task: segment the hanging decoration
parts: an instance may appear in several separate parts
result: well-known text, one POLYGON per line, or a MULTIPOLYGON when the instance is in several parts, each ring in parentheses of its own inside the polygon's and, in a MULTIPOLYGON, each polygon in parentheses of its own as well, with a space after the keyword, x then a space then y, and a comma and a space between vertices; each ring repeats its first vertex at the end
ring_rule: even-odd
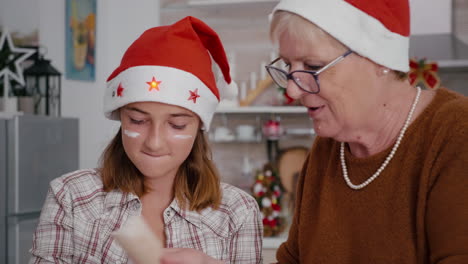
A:
POLYGON ((271 119, 267 121, 266 121, 263 126, 262 129, 263 134, 266 138, 268 140, 279 140, 280 137, 284 134, 284 130, 279 120, 275 120, 271 119))
POLYGON ((8 98, 10 90, 10 80, 16 81, 19 85, 24 86, 25 82, 21 65, 22 61, 23 62, 33 54, 36 53, 34 49, 19 48, 14 46, 11 36, 7 30, 3 30, 3 31, 0 37, 0 79, 4 78, 3 79, 3 93, 0 97, 3 96, 5 103, 8 98))
POLYGON ((440 87, 441 82, 437 72, 438 72, 438 64, 435 62, 429 62, 424 58, 418 60, 413 57, 410 61, 410 65, 409 80, 412 86, 422 86, 427 89, 434 90, 440 87))
POLYGON ((280 138, 284 133, 284 129, 281 124, 279 120, 270 119, 264 123, 262 127, 262 131, 263 135, 266 140, 267 152, 269 162, 274 163, 276 162, 276 160, 279 150, 278 141, 280 138))

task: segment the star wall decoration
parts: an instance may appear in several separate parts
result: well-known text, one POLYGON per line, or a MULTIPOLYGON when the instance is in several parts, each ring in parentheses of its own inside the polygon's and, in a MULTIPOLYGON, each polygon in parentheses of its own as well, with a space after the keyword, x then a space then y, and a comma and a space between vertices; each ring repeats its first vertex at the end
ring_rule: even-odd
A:
POLYGON ((161 82, 162 81, 158 81, 154 78, 156 77, 152 77, 152 81, 150 82, 145 82, 150 85, 149 90, 150 91, 152 91, 154 89, 158 91, 159 91, 159 85, 161 82))
POLYGON ((11 78, 18 82, 21 85, 25 85, 23 71, 20 64, 33 54, 35 53, 35 49, 18 48, 14 46, 11 36, 7 31, 4 31, 0 37, 0 78, 11 78))
POLYGON ((198 97, 199 99, 200 95, 198 95, 198 89, 198 88, 194 90, 196 91, 193 91, 189 90, 190 94, 190 98, 189 96, 188 100, 193 100, 193 101, 195 104, 198 97))

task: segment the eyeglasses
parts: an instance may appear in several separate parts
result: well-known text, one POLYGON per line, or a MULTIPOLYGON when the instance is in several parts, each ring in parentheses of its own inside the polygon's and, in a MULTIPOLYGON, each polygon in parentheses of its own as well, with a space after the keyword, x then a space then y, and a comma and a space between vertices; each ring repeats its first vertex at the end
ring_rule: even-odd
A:
POLYGON ((320 88, 318 75, 327 69, 333 66, 342 60, 354 51, 349 50, 342 55, 338 57, 317 71, 297 70, 289 73, 282 69, 272 66, 275 63, 281 59, 279 57, 266 66, 265 67, 267 71, 277 85, 285 89, 289 80, 293 80, 296 85, 302 90, 308 93, 315 94, 320 93, 320 88))

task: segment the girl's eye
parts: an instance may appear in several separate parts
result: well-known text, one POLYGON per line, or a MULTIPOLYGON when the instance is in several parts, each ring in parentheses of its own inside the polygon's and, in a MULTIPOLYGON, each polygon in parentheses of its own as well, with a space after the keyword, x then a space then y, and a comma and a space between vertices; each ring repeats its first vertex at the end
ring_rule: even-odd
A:
POLYGON ((144 123, 146 121, 142 120, 139 120, 131 118, 130 119, 131 123, 133 124, 140 125, 144 123))
POLYGON ((187 125, 175 125, 177 124, 170 123, 171 127, 175 129, 180 130, 184 129, 186 126, 187 125))

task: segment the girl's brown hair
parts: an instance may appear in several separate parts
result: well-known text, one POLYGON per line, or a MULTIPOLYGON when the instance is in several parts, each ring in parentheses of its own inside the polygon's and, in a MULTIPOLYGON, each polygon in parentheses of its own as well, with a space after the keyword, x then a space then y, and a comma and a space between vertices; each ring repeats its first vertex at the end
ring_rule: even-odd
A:
MULTIPOLYGON (((174 185, 174 191, 175 197, 181 206, 185 209, 188 205, 189 210, 198 211, 208 207, 218 208, 221 200, 221 195, 219 174, 214 164, 211 159, 211 151, 203 131, 199 130, 196 137, 190 154, 180 167, 176 175, 174 185)), ((144 183, 144 177, 131 161, 126 154, 123 146, 121 128, 106 148, 101 157, 101 166, 100 171, 105 191, 111 191, 117 189, 129 193, 133 193, 140 197, 149 191, 148 187, 144 183)))

